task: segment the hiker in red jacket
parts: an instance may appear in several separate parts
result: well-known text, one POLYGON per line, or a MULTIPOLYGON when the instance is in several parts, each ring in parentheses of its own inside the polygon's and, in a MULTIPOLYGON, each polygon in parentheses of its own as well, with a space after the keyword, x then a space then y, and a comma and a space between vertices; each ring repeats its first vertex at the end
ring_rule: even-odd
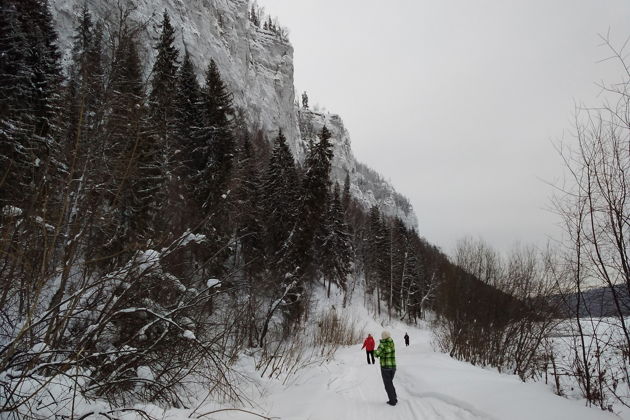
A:
POLYGON ((366 352, 367 360, 368 364, 374 364, 375 362, 374 354, 375 342, 371 334, 368 334, 368 336, 364 341, 362 348, 366 348, 366 352), (370 360, 370 356, 371 358, 371 363, 370 360))

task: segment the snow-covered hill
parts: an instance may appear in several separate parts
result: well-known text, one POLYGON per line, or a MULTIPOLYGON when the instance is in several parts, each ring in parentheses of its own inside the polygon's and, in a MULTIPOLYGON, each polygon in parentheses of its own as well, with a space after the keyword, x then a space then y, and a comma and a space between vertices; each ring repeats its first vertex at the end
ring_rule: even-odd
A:
MULTIPOLYGON (((182 52, 186 48, 195 64, 201 80, 210 59, 214 59, 234 95, 234 103, 246 112, 250 128, 264 130, 270 139, 274 138, 278 129, 282 129, 297 160, 303 161, 309 132, 302 132, 306 121, 318 130, 325 122, 332 131, 335 156, 333 175, 339 183, 343 183, 347 172, 351 173, 353 195, 367 208, 377 204, 385 214, 399 216, 411 227, 417 228, 417 219, 410 205, 389 183, 356 162, 350 146, 350 138, 339 116, 302 110, 296 105, 293 78, 293 46, 287 41, 270 31, 257 27, 249 21, 249 0, 123 0, 117 1, 87 0, 88 8, 108 25, 114 27, 121 10, 131 6, 131 18, 147 28, 142 34, 145 46, 154 43, 162 13, 167 9, 173 25, 179 31, 178 46, 182 52)), ((85 0, 50 0, 58 28, 62 50, 67 54, 70 49, 76 17, 85 0)), ((154 58, 154 50, 148 50, 144 53, 147 75, 154 58)))

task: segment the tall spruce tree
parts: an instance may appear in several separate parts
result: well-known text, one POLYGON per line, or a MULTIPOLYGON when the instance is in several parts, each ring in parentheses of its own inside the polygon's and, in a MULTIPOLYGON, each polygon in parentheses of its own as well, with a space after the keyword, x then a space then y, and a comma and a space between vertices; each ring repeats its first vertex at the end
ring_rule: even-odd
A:
POLYGON ((294 231, 295 239, 291 254, 291 258, 298 269, 298 275, 312 278, 314 266, 312 268, 313 256, 318 253, 314 248, 315 235, 323 221, 330 199, 330 188, 331 184, 330 177, 331 163, 333 155, 332 146, 330 142, 331 134, 328 128, 324 125, 319 136, 319 141, 310 143, 308 152, 305 162, 305 173, 300 191, 300 203, 298 223, 294 231))
POLYGON ((216 63, 211 59, 206 72, 205 86, 201 89, 200 104, 202 122, 195 131, 194 164, 197 170, 196 179, 196 201, 206 215, 220 205, 224 194, 226 194, 234 155, 234 137, 232 120, 234 115, 231 94, 222 80, 216 63))
POLYGON ((62 77, 59 52, 56 44, 57 38, 47 0, 6 0, 0 9, 0 53, 2 57, 0 68, 1 77, 0 122, 0 162, 2 166, 0 182, 0 203, 10 203, 22 207, 28 207, 41 214, 47 212, 38 205, 57 196, 52 190, 64 167, 61 156, 58 135, 59 102, 62 77))
POLYGON ((255 151, 247 132, 245 130, 235 170, 234 190, 231 213, 235 214, 236 236, 238 245, 237 262, 242 278, 240 282, 245 292, 246 315, 245 322, 246 333, 249 347, 254 346, 259 336, 258 328, 256 320, 259 315, 259 306, 263 294, 268 291, 269 284, 262 281, 266 276, 266 261, 264 245, 264 228, 265 222, 261 202, 261 178, 255 151))
POLYGON ((161 178, 160 149, 159 145, 148 129, 149 123, 145 105, 146 99, 141 70, 142 66, 138 54, 134 32, 124 26, 117 46, 112 64, 110 108, 106 125, 108 158, 105 163, 111 176, 111 182, 108 176, 102 181, 108 185, 107 194, 108 206, 113 210, 108 217, 103 237, 108 239, 103 250, 110 255, 124 255, 124 251, 134 248, 152 238, 155 219, 161 203, 156 200, 159 195, 154 181, 161 178))
POLYGON ((200 138, 194 135, 201 124, 201 110, 200 105, 201 89, 198 82, 193 64, 190 58, 188 51, 186 50, 182 64, 178 70, 176 88, 174 118, 175 116, 176 140, 176 148, 181 151, 175 158, 178 167, 184 182, 190 183, 194 177, 196 172, 204 169, 206 162, 200 159, 200 153, 194 153, 198 147, 195 142, 200 138))
POLYGON ((30 131, 28 121, 30 117, 28 103, 32 95, 30 79, 30 71, 26 61, 28 47, 26 36, 23 32, 19 14, 15 2, 10 2, 0 7, 0 54, 3 58, 0 63, 0 169, 0 207, 10 204, 21 206, 19 198, 21 193, 28 190, 32 162, 28 140, 30 131))
POLYGON ((149 97, 149 105, 150 119, 155 141, 155 146, 159 151, 157 157, 161 172, 160 176, 154 179, 154 191, 159 195, 155 200, 162 203, 163 210, 160 217, 156 222, 158 227, 161 231, 168 231, 167 227, 177 235, 184 228, 178 223, 173 223, 180 213, 178 208, 180 191, 179 190, 180 183, 174 179, 175 167, 177 163, 174 159, 173 154, 177 149, 174 139, 176 135, 176 109, 178 51, 174 45, 175 39, 175 31, 170 22, 169 15, 165 9, 161 24, 161 32, 157 43, 154 47, 157 53, 155 62, 152 69, 151 90, 149 97))
POLYGON ((171 195, 175 198, 173 225, 185 229, 194 229, 204 217, 197 199, 197 184, 200 180, 199 174, 203 173, 207 162, 198 151, 203 149, 202 145, 195 142, 202 139, 196 135, 197 131, 202 124, 200 101, 201 91, 193 64, 186 50, 182 63, 177 72, 174 103, 174 134, 173 149, 176 150, 171 159, 173 183, 171 195))
POLYGON ((292 294, 287 299, 286 314, 291 321, 298 321, 305 311, 307 283, 315 280, 318 270, 314 263, 314 256, 320 254, 317 245, 322 242, 315 236, 322 233, 322 226, 330 200, 330 173, 332 156, 331 133, 324 125, 317 142, 313 141, 309 142, 309 150, 305 162, 305 173, 301 185, 297 220, 291 233, 287 251, 283 256, 282 265, 287 268, 298 283, 292 294))
POLYGON ((102 66, 103 60, 101 28, 94 25, 91 14, 88 8, 84 6, 75 28, 75 33, 73 37, 72 58, 68 72, 68 81, 64 98, 65 108, 63 115, 63 126, 66 148, 67 162, 74 172, 72 176, 75 180, 81 178, 80 172, 85 171, 87 162, 94 163, 96 143, 100 140, 98 135, 103 112, 102 105, 104 90, 104 72, 102 66))
POLYGON ((65 236, 74 237, 78 234, 89 239, 85 249, 89 260, 94 250, 100 247, 102 239, 96 230, 92 232, 90 219, 98 217, 99 208, 104 203, 94 198, 100 196, 99 184, 106 177, 98 171, 104 167, 105 148, 103 144, 105 137, 103 128, 105 76, 103 68, 102 33, 102 26, 94 23, 89 9, 84 6, 78 19, 73 37, 73 44, 70 64, 68 68, 68 80, 64 95, 64 109, 62 113, 62 140, 64 144, 65 160, 68 166, 68 172, 64 185, 64 196, 66 206, 74 209, 66 214, 65 236))
POLYGON ((265 245, 270 267, 282 277, 294 269, 289 265, 282 265, 281 262, 287 262, 290 236, 295 224, 297 212, 296 206, 298 185, 298 178, 293 157, 286 142, 286 138, 280 130, 275 140, 273 149, 266 173, 263 178, 262 191, 262 205, 266 220, 265 245))
POLYGON ((263 243, 263 226, 261 202, 261 180, 249 135, 245 132, 238 168, 236 184, 234 212, 238 213, 237 230, 237 236, 241 245, 244 272, 250 278, 259 276, 263 272, 265 265, 265 259, 263 243))
POLYGON ((345 176, 342 195, 341 200, 342 208, 345 215, 347 216, 348 211, 349 211, 351 199, 350 186, 351 185, 350 176, 349 172, 346 172, 346 176, 345 176))
POLYGON ((385 289, 385 293, 388 304, 388 310, 390 318, 395 311, 400 311, 402 303, 402 296, 404 285, 404 281, 408 275, 408 262, 410 254, 410 249, 408 237, 408 233, 406 227, 400 218, 395 218, 389 227, 389 250, 388 254, 390 259, 389 264, 389 279, 387 279, 387 286, 385 289))
POLYGON ((389 276, 389 269, 390 265, 389 256, 389 235, 385 224, 381 217, 378 207, 374 206, 370 209, 367 224, 367 230, 363 240, 364 262, 366 281, 366 288, 369 293, 376 292, 377 309, 380 315, 382 294, 389 276))
POLYGON ((208 127, 212 130, 213 136, 211 144, 211 177, 216 191, 215 198, 223 194, 231 171, 235 148, 234 142, 233 123, 234 111, 232 101, 232 95, 221 78, 218 68, 214 60, 211 60, 206 74, 206 84, 203 91, 202 105, 208 127))
POLYGON ((331 285, 333 283, 340 287, 345 293, 347 276, 350 274, 353 256, 352 251, 352 245, 348 227, 344 219, 338 184, 335 184, 334 191, 325 217, 320 229, 321 235, 317 240, 318 244, 319 256, 318 261, 321 266, 321 270, 325 280, 328 280, 327 296, 330 297, 331 285))

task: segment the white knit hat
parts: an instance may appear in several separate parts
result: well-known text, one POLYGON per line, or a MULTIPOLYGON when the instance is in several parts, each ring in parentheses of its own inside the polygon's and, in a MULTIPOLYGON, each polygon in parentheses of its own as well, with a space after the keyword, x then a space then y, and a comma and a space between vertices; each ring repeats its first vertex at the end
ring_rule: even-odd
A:
POLYGON ((381 335, 382 339, 386 339, 391 338, 391 335, 389 331, 385 330, 384 330, 381 335))

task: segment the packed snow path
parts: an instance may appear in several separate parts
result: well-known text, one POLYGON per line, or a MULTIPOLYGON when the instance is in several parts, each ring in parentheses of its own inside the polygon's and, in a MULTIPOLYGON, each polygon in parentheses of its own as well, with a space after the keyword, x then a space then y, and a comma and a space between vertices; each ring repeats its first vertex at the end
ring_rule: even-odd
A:
POLYGON ((365 354, 358 346, 340 350, 332 363, 304 370, 284 388, 270 390, 267 401, 260 403, 267 415, 280 419, 329 420, 337 419, 360 420, 478 420, 548 420, 566 419, 579 420, 620 419, 616 415, 585 407, 583 402, 570 400, 554 395, 548 386, 542 384, 522 383, 516 376, 500 374, 495 371, 478 368, 433 351, 430 346, 430 332, 423 330, 410 330, 411 346, 405 347, 402 338, 404 331, 392 331, 397 347, 397 371, 394 381, 399 400, 398 406, 392 407, 386 404, 387 398, 380 374, 380 366, 367 364, 365 354))

